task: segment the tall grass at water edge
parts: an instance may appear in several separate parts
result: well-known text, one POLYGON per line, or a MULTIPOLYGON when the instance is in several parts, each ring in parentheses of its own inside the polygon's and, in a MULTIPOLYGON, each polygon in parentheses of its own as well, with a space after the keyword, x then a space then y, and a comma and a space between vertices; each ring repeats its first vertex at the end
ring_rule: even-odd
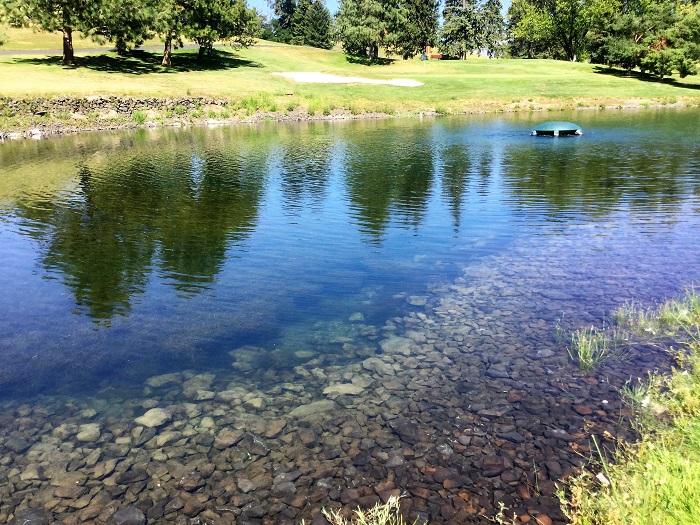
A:
POLYGON ((624 388, 622 394, 633 409, 634 421, 641 439, 635 444, 620 444, 612 459, 607 460, 594 443, 598 454, 580 476, 568 481, 559 494, 564 511, 572 525, 687 525, 700 524, 700 295, 691 287, 684 296, 653 309, 644 309, 637 305, 627 303, 613 315, 618 328, 623 327, 628 333, 649 343, 667 348, 676 359, 677 365, 669 375, 651 374, 645 381, 624 388))

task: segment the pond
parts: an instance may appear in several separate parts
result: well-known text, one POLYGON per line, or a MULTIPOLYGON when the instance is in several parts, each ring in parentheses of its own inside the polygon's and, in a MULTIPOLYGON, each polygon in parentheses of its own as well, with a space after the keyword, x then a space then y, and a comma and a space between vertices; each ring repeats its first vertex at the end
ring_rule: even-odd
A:
POLYGON ((67 523, 107 521, 117 509, 141 509, 150 522, 291 523, 318 518, 321 507, 354 508, 403 494, 406 515, 427 522, 480 523, 502 502, 519 514, 562 520, 553 483, 575 471, 589 449, 591 434, 630 432, 614 424, 624 411, 616 391, 627 380, 668 364, 662 352, 646 349, 627 362, 610 363, 591 377, 577 371, 555 329, 604 324, 613 310, 629 300, 648 305, 680 293, 700 277, 700 122, 695 110, 650 110, 510 115, 430 119, 302 123, 89 134, 50 140, 0 143, 0 247, 0 445, 6 474, 0 474, 0 522, 29 507, 67 523), (584 129, 583 137, 531 138, 528 131, 544 120, 574 120, 584 129))

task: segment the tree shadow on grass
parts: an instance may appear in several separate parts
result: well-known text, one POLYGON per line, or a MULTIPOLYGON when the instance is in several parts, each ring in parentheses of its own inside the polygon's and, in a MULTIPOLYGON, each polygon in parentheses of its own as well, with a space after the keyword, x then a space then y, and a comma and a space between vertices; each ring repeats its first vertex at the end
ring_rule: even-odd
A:
POLYGON ((637 71, 630 71, 622 69, 612 68, 605 66, 597 66, 593 69, 595 73, 622 78, 633 79, 644 82, 652 82, 658 84, 663 84, 675 87, 693 90, 700 90, 700 84, 687 84, 679 82, 673 78, 665 78, 660 81, 659 77, 648 73, 644 73, 637 71))
POLYGON ((389 65, 395 62, 395 59, 385 58, 376 58, 371 60, 367 57, 362 57, 346 55, 346 60, 350 63, 370 66, 374 66, 378 65, 383 66, 389 65))
MULTIPOLYGON (((112 53, 83 56, 76 56, 76 66, 66 66, 70 67, 80 67, 108 73, 121 73, 137 75, 160 73, 173 73, 195 71, 206 71, 235 69, 244 67, 259 68, 264 67, 262 64, 252 61, 239 58, 227 52, 215 49, 211 55, 206 55, 199 60, 198 51, 183 50, 174 52, 172 56, 172 64, 169 68, 161 66, 162 54, 143 50, 134 50, 124 56, 118 56, 112 53)), ((40 57, 15 58, 15 62, 20 64, 43 65, 53 65, 60 61, 61 57, 56 56, 40 57)))

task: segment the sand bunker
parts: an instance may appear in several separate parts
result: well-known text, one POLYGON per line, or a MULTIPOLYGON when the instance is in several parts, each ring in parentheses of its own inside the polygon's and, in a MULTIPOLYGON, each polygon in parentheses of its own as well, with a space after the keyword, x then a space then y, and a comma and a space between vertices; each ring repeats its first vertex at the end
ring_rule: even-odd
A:
POLYGON ((298 82, 315 83, 353 83, 376 84, 382 84, 396 86, 415 87, 423 85, 423 83, 408 79, 403 79, 381 80, 358 77, 346 77, 316 72, 280 72, 273 74, 289 78, 298 82))

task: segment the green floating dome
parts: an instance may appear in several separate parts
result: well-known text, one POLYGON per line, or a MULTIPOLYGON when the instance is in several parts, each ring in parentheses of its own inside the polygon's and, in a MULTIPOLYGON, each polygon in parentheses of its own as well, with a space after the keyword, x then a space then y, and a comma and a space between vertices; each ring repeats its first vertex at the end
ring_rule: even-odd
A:
POLYGON ((558 121, 552 121, 550 122, 546 122, 536 127, 531 133, 531 135, 538 136, 552 136, 575 135, 582 135, 582 130, 578 125, 570 122, 558 121))

